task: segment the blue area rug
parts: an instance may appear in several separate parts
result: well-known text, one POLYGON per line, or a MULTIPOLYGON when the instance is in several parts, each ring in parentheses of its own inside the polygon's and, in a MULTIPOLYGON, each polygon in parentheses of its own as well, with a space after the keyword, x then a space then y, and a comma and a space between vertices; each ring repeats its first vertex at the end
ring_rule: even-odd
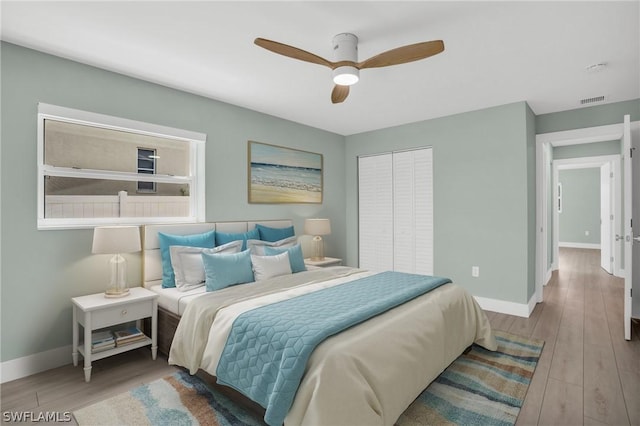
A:
POLYGON ((492 352, 473 344, 471 351, 458 357, 416 400, 401 416, 396 425, 440 425, 447 424, 470 425, 513 425, 516 421, 544 345, 544 341, 532 340, 499 331, 493 331, 499 346, 496 352, 492 352))
MULTIPOLYGON (((497 331, 498 351, 490 352, 476 345, 467 353, 460 356, 418 397, 396 422, 397 426, 444 424, 514 425, 545 342, 523 338, 497 331)), ((231 401, 228 397, 213 389, 198 378, 185 372, 179 372, 172 375, 138 387, 132 390, 76 411, 74 415, 79 425, 216 425, 224 426, 241 425, 264 425, 261 419, 251 412, 231 401)))

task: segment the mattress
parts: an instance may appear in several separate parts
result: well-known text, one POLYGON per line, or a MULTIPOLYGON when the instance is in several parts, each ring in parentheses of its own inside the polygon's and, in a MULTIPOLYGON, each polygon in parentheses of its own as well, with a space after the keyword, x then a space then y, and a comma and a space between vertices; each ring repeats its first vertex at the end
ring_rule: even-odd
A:
POLYGON ((180 291, 176 288, 162 288, 162 284, 157 284, 148 288, 159 295, 158 300, 158 305, 168 311, 180 316, 183 314, 189 302, 207 293, 204 285, 188 291, 180 291))

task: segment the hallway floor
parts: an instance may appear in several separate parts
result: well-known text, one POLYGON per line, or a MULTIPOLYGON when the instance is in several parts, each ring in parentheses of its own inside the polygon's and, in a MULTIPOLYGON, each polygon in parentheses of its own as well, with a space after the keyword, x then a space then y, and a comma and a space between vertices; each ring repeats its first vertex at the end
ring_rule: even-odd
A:
POLYGON ((600 250, 561 248, 559 269, 544 289, 544 302, 537 305, 529 319, 502 314, 487 312, 493 327, 516 334, 545 340, 545 346, 516 425, 640 425, 640 324, 634 323, 632 341, 624 341, 623 316, 623 280, 609 275, 600 268, 600 250))

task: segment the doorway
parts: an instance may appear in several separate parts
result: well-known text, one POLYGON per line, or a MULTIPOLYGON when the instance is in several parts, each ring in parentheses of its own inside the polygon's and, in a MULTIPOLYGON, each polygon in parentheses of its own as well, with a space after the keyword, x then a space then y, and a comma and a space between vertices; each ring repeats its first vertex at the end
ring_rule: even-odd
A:
POLYGON ((552 255, 551 270, 557 270, 559 266, 559 246, 577 248, 600 249, 601 266, 607 273, 617 276, 622 276, 621 265, 621 244, 615 244, 615 234, 621 234, 621 200, 622 194, 620 170, 621 158, 619 154, 615 155, 584 157, 553 160, 551 184, 554 190, 553 195, 555 202, 550 226, 552 230, 552 255))
POLYGON ((619 234, 614 236, 614 247, 619 246, 624 255, 618 257, 618 271, 624 278, 624 289, 623 294, 625 339, 631 340, 631 318, 640 318, 638 299, 632 299, 632 287, 640 288, 640 275, 637 270, 640 262, 635 261, 639 250, 632 250, 633 242, 640 242, 640 235, 634 235, 632 228, 632 216, 639 217, 638 198, 632 195, 637 192, 638 182, 638 168, 631 165, 638 161, 638 155, 633 155, 634 150, 639 148, 638 139, 640 135, 640 121, 630 123, 630 115, 624 115, 624 123, 604 126, 536 135, 536 219, 537 227, 536 250, 536 294, 538 303, 543 300, 543 287, 549 279, 554 266, 554 254, 553 205, 555 201, 550 194, 553 192, 551 172, 553 154, 552 147, 567 145, 589 144, 606 141, 620 141, 622 158, 624 158, 624 179, 619 179, 624 188, 624 211, 620 211, 619 218, 624 225, 619 234), (632 189, 632 182, 636 184, 632 189))
POLYGON ((623 126, 618 124, 603 126, 548 133, 536 135, 536 221, 537 225, 536 252, 536 302, 543 302, 543 287, 550 280, 554 265, 554 259, 557 264, 558 255, 554 251, 553 226, 553 217, 554 189, 552 185, 553 178, 552 173, 553 147, 590 144, 601 142, 622 140, 623 134, 623 126))

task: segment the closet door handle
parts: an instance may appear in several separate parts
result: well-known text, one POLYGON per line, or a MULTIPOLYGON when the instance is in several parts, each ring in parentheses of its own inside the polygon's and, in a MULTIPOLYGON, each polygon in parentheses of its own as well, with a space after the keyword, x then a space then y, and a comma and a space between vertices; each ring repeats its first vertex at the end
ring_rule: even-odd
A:
POLYGON ((623 237, 617 234, 616 233, 615 240, 618 241, 619 241, 623 239, 623 237))

